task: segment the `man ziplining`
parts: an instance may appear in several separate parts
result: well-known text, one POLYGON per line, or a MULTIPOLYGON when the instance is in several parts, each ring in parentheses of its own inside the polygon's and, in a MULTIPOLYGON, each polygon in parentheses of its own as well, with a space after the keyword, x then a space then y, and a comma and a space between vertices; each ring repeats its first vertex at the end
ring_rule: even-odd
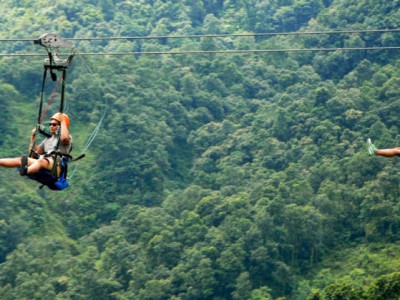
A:
MULTIPOLYGON (((20 167, 20 175, 24 175, 36 173, 43 169, 51 171, 55 163, 59 164, 59 157, 55 159, 53 152, 58 150, 63 155, 68 155, 72 147, 72 137, 70 134, 68 129, 70 121, 68 116, 63 113, 57 113, 50 118, 50 128, 51 136, 47 137, 38 145, 34 144, 34 138, 36 134, 36 128, 32 131, 31 148, 37 153, 38 157, 29 157, 25 156, 14 158, 6 158, 0 159, 0 166, 9 168, 20 167)), ((61 173, 59 169, 57 173, 61 173)))
POLYGON ((368 152, 370 156, 375 155, 383 156, 385 157, 389 157, 400 156, 400 147, 391 148, 383 149, 378 149, 372 142, 370 138, 369 137, 367 141, 368 147, 368 152))

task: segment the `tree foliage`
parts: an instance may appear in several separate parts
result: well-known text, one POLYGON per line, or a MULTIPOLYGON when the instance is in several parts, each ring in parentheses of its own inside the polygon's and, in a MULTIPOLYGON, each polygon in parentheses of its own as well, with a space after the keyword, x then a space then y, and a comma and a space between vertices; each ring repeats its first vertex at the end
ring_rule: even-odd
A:
MULTIPOLYGON (((72 187, 61 193, 37 189, 37 184, 19 176, 15 170, 2 169, 0 173, 0 299, 233 299, 394 299, 399 293, 399 257, 397 244, 400 238, 398 161, 366 156, 365 141, 369 136, 378 147, 393 147, 399 143, 399 54, 394 50, 344 51, 338 49, 398 45, 397 33, 331 34, 174 39, 166 36, 253 32, 326 31, 397 28, 400 5, 395 1, 263 0, 141 1, 32 1, 5 0, 0 2, 0 35, 3 39, 37 37, 46 32, 58 32, 65 38, 75 38, 79 52, 192 51, 300 48, 333 48, 337 51, 233 54, 141 55, 76 56, 69 72, 66 88, 67 106, 75 143, 73 155, 77 155, 100 120, 102 110, 107 107, 107 114, 97 136, 70 181, 72 187), (110 37, 165 36, 159 39, 83 40, 88 37, 110 37)), ((0 58, 0 155, 4 157, 19 156, 27 151, 28 136, 35 123, 41 83, 42 58, 14 56, 0 58)), ((21 41, 2 43, 4 53, 20 54, 39 50, 37 46, 21 41)), ((47 87, 44 94, 49 97, 53 89, 47 87)), ((49 114, 58 108, 51 104, 49 114)))

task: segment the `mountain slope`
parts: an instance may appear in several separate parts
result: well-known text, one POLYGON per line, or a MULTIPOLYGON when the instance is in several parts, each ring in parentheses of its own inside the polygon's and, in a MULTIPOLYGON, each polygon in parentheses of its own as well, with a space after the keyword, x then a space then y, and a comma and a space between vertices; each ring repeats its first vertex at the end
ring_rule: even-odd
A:
MULTIPOLYGON (((107 103, 107 115, 95 140, 71 179, 71 188, 61 193, 35 189, 37 184, 20 177, 15 170, 0 170, 2 182, 0 258, 0 294, 3 299, 88 299, 272 299, 285 296, 289 299, 305 299, 310 295, 330 298, 344 290, 350 295, 372 299, 381 292, 378 282, 397 282, 397 276, 389 264, 397 265, 397 255, 383 258, 396 247, 399 237, 397 160, 366 156, 365 141, 369 136, 378 147, 393 147, 398 141, 398 50, 321 51, 271 53, 97 56, 76 55, 67 80, 68 112, 75 141, 74 154, 79 154, 91 132, 99 122, 101 111, 107 103), (348 253, 361 248, 364 256, 385 262, 373 266, 361 265, 357 257, 348 253), (341 258, 334 253, 344 253, 347 263, 335 272, 341 258)), ((45 32, 57 31, 65 38, 132 36, 156 36, 254 32, 329 31, 397 28, 398 5, 396 1, 208 1, 83 1, 79 3, 68 1, 7 1, 0 3, 0 18, 2 38, 38 37, 45 32)), ((331 33, 321 34, 203 38, 179 38, 75 41, 79 52, 111 52, 258 49, 345 48, 397 46, 398 32, 331 33)), ((0 64, 1 148, 1 157, 24 154, 29 133, 35 124, 42 68, 42 57, 3 57, 0 64)), ((45 52, 29 42, 4 42, 4 53, 45 52)))

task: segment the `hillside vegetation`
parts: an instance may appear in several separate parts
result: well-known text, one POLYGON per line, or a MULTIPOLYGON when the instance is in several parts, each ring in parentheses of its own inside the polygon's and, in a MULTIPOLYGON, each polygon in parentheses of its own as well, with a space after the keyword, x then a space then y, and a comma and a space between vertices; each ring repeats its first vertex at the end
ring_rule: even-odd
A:
MULTIPOLYGON (((393 147, 400 144, 400 50, 363 50, 359 48, 400 46, 400 32, 353 32, 349 31, 399 28, 400 1, 357 0, 205 0, 159 1, 85 0, 78 2, 70 0, 3 0, 0 4, 0 39, 33 39, 47 32, 58 32, 63 38, 79 38, 261 33, 328 32, 323 34, 103 40, 74 40, 79 53, 95 53, 334 48, 339 50, 157 55, 133 55, 75 56, 67 80, 67 109, 74 138, 74 156, 79 155, 106 108, 107 114, 85 160, 70 165, 71 187, 61 193, 51 191, 9 169, 0 169, 0 299, 138 299, 143 300, 180 299, 250 300, 273 299, 395 299, 400 295, 400 251, 399 162, 397 158, 368 157, 365 141, 369 136, 378 147, 393 147)), ((20 156, 28 151, 29 135, 36 122, 44 56, 0 56, 0 157, 20 156)), ((45 53, 44 49, 28 41, 2 41, 2 54, 45 53)), ((50 107, 49 115, 57 110, 57 103, 50 107)))

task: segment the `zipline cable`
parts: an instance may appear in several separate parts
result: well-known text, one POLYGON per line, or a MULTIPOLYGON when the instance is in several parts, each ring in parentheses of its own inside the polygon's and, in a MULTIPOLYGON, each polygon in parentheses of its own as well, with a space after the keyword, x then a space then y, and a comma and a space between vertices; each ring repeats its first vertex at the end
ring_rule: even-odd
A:
MULTIPOLYGON (((352 30, 311 31, 283 32, 273 33, 275 32, 260 33, 249 33, 227 34, 214 34, 192 35, 176 35, 154 36, 138 36, 116 37, 99 37, 77 38, 67 38, 64 40, 75 41, 88 41, 111 40, 138 40, 161 39, 176 39, 209 38, 244 37, 256 37, 279 36, 283 36, 294 35, 298 36, 305 35, 317 35, 324 34, 328 35, 335 34, 351 34, 374 33, 393 33, 400 32, 400 28, 393 28, 391 29, 376 29, 352 30)), ((335 51, 339 50, 348 51, 373 50, 389 50, 398 49, 400 46, 388 47, 390 46, 376 46, 374 47, 353 47, 331 48, 276 49, 257 49, 235 50, 215 50, 209 51, 197 50, 171 51, 117 52, 95 53, 79 53, 83 56, 90 55, 110 55, 114 56, 129 55, 162 55, 167 54, 171 55, 178 54, 212 54, 247 53, 257 53, 280 52, 297 52, 306 51, 310 52, 321 51, 335 51)), ((41 56, 40 54, 32 53, 0 53, 0 57, 41 56)), ((0 39, 0 42, 34 42, 38 39, 24 38, 17 39, 0 39)))
POLYGON ((370 30, 355 30, 333 31, 313 31, 285 32, 275 33, 271 32, 263 33, 249 33, 227 34, 214 34, 192 35, 176 35, 154 36, 142 36, 120 37, 112 37, 106 38, 102 37, 96 38, 71 38, 71 40, 83 41, 100 40, 115 40, 128 39, 132 40, 145 39, 186 39, 200 38, 237 37, 259 37, 278 36, 301 35, 310 35, 333 34, 350 34, 373 33, 381 33, 400 32, 400 29, 372 29, 370 30))
MULTIPOLYGON (((189 35, 176 35, 154 36, 138 36, 116 37, 100 37, 78 38, 65 38, 65 40, 76 41, 85 41, 108 40, 120 40, 124 39, 131 40, 162 39, 181 39, 204 38, 231 37, 260 37, 277 36, 300 35, 340 34, 350 34, 373 33, 391 33, 400 32, 400 28, 394 28, 392 29, 376 29, 354 30, 346 30, 314 31, 281 32, 254 33, 220 34, 211 34, 189 35)), ((32 38, 12 38, 8 39, 0 39, 0 42, 31 42, 37 40, 32 38)))
MULTIPOLYGON (((138 51, 134 52, 104 52, 94 53, 96 52, 88 53, 78 53, 82 56, 113 56, 136 55, 180 55, 203 54, 229 54, 252 53, 269 53, 292 52, 321 52, 344 51, 365 51, 388 50, 396 50, 400 49, 400 46, 377 46, 375 47, 347 47, 325 48, 299 48, 265 49, 223 50, 200 50, 166 51, 146 51, 142 52, 138 51)), ((38 56, 46 56, 42 54, 28 53, 13 54, 9 53, 0 53, 0 57, 15 57, 38 56)))

